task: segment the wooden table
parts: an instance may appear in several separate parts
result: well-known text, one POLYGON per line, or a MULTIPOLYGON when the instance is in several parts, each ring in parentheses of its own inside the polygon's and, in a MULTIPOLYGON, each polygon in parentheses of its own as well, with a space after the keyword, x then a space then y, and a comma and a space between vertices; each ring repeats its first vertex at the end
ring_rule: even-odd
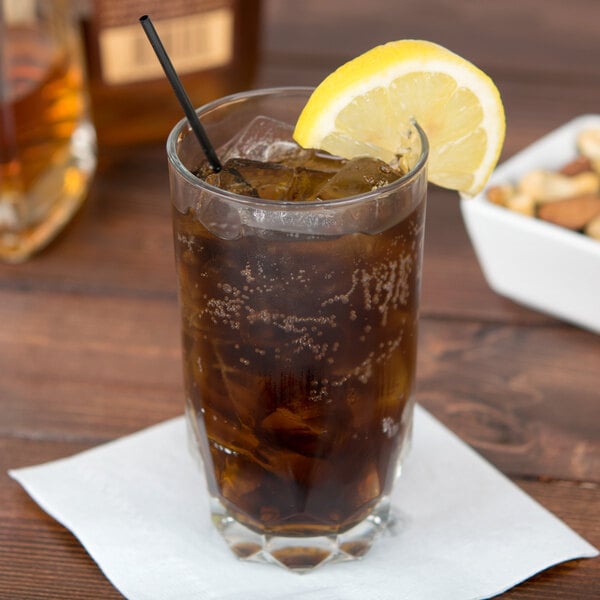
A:
MULTIPOLYGON (((14 468, 67 456, 182 413, 182 396, 178 318, 165 155, 161 144, 122 155, 104 153, 88 203, 58 241, 26 265, 0 267, 0 598, 121 598, 72 535, 45 514, 5 472, 14 468)), ((494 294, 484 281, 462 223, 456 193, 431 188, 428 212, 420 342, 418 401, 539 502, 596 545, 600 545, 600 337, 519 306, 494 294)), ((480 65, 497 81, 504 99, 508 121, 505 158, 574 116, 600 110, 600 3, 596 0, 521 0, 517 2, 475 2, 471 0, 331 0, 265 1, 263 51, 257 86, 316 83, 341 62, 381 42, 408 37, 431 39, 449 47, 480 65)), ((548 570, 502 596, 509 599, 591 599, 600 593, 600 560, 572 561, 548 570)))

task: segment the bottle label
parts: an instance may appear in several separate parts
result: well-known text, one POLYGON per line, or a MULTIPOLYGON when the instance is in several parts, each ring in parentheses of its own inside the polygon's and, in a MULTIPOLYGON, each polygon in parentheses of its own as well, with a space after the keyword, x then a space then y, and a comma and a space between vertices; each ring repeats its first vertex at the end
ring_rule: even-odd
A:
MULTIPOLYGON (((156 18, 150 13, 154 25, 176 70, 180 75, 225 66, 233 59, 234 29, 234 13, 230 2, 204 2, 210 6, 200 12, 197 7, 203 3, 194 2, 195 10, 182 14, 180 9, 173 17, 158 13, 156 18)), ((110 86, 150 80, 165 77, 162 68, 138 20, 144 12, 135 13, 135 17, 123 19, 122 8, 124 3, 117 4, 117 9, 110 11, 111 3, 99 2, 103 9, 99 11, 100 30, 98 35, 101 71, 104 82, 110 86)), ((180 1, 170 5, 173 9, 180 1)))

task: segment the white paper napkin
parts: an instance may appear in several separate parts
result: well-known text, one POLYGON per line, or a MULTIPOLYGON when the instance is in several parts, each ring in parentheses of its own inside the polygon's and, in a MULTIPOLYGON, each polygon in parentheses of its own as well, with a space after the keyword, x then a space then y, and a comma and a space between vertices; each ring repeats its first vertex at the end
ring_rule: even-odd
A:
POLYGON ((73 532, 112 583, 130 600, 293 600, 300 597, 315 600, 467 600, 493 597, 553 564, 576 558, 596 556, 598 551, 549 512, 541 507, 421 408, 416 408, 414 445, 392 499, 400 525, 378 539, 364 560, 325 566, 303 576, 272 566, 237 561, 210 523, 207 496, 200 471, 187 450, 185 419, 181 417, 71 457, 43 465, 9 471, 46 512, 73 532))

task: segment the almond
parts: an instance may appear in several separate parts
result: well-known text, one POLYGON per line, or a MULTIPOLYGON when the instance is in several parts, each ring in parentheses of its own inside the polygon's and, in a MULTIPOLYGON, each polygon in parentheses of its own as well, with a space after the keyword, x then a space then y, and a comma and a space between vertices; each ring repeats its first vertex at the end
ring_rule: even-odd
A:
POLYGON ((568 176, 574 176, 584 172, 593 170, 592 161, 587 157, 580 155, 568 163, 563 166, 559 171, 560 174, 568 176))
POLYGON ((596 194, 584 194, 582 195, 566 198, 549 203, 545 203, 538 206, 537 211, 537 215, 539 218, 570 229, 575 230, 583 229, 586 224, 600 214, 600 195, 596 194))

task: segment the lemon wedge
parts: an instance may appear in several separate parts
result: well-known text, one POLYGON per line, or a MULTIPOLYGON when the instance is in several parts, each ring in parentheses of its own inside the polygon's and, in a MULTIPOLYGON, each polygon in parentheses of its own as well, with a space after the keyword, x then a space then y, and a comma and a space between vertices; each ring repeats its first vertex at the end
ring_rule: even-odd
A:
POLYGON ((426 133, 430 147, 428 177, 432 183, 471 195, 478 193, 486 183, 498 160, 505 136, 505 116, 500 94, 491 79, 473 64, 443 47, 431 42, 419 40, 402 40, 381 45, 346 63, 326 78, 314 91, 297 122, 293 138, 303 147, 320 149, 343 157, 372 156, 394 165, 407 150, 407 132, 414 119, 426 133))

